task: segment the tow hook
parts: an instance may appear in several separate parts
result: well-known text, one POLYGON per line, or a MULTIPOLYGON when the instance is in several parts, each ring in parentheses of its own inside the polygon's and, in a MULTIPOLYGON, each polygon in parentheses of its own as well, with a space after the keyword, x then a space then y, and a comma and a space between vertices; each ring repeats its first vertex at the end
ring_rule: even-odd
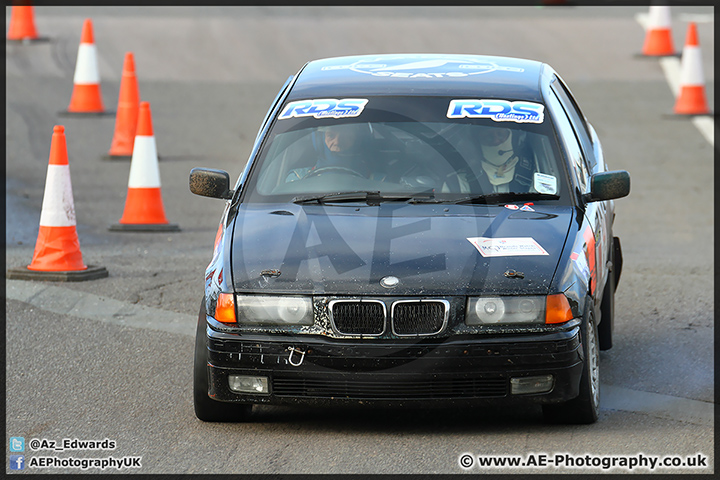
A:
POLYGON ((503 274, 508 278, 520 278, 520 279, 524 278, 524 273, 516 271, 513 269, 509 269, 503 274))
POLYGON ((296 367, 300 366, 303 362, 304 358, 306 352, 291 346, 292 347, 287 347, 290 352, 288 360, 291 365, 296 367), (293 361, 293 357, 295 352, 296 352, 301 355, 300 356, 299 361, 297 361, 297 363, 293 361))

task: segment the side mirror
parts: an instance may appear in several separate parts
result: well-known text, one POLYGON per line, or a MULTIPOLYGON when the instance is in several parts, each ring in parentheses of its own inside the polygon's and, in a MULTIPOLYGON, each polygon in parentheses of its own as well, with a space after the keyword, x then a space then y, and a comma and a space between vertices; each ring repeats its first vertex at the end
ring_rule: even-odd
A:
POLYGON ((189 180, 189 187, 191 192, 197 195, 215 198, 226 199, 232 198, 234 191, 230 189, 230 178, 228 173, 222 170, 202 168, 193 168, 190 173, 189 180))
POLYGON ((623 170, 615 171, 597 173, 592 175, 590 181, 590 192, 583 195, 583 200, 587 203, 591 202, 609 200, 624 197, 628 195, 630 191, 630 177, 628 172, 623 170))

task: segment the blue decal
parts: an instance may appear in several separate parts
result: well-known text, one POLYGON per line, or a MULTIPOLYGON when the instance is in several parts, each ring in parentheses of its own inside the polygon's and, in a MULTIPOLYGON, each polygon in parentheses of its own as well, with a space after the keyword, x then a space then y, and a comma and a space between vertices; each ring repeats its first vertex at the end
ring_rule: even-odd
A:
POLYGON ((321 68, 324 71, 349 70, 362 74, 390 78, 416 79, 433 78, 456 78, 467 77, 472 75, 487 74, 498 71, 503 72, 524 72, 523 68, 512 67, 499 65, 486 59, 460 55, 412 54, 401 54, 399 55, 382 55, 374 57, 363 57, 353 63, 341 65, 329 65, 321 68))
POLYGON ((497 122, 508 121, 519 123, 542 123, 544 119, 544 106, 541 104, 519 101, 513 102, 505 100, 489 99, 456 99, 450 101, 449 107, 447 113, 447 118, 489 118, 497 122))
POLYGON ((360 115, 368 101, 367 99, 348 98, 350 99, 320 99, 296 101, 288 104, 279 116, 279 119, 285 119, 295 117, 307 117, 311 116, 318 119, 328 117, 337 118, 356 117, 360 115))

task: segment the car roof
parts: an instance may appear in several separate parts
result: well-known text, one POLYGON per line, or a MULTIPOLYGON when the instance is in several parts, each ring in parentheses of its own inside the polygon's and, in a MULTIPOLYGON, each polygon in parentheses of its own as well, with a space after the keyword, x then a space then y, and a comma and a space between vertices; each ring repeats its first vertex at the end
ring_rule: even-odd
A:
POLYGON ((501 98, 534 101, 541 101, 540 80, 547 65, 538 61, 507 57, 457 54, 379 54, 337 57, 315 60, 307 63, 298 74, 288 99, 330 98, 353 96, 396 95, 429 95, 501 98))

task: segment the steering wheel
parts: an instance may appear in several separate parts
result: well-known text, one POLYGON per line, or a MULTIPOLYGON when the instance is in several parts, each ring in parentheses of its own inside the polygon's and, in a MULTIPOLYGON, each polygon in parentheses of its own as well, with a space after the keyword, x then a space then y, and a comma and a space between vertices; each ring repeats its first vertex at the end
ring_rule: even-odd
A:
POLYGON ((321 167, 311 171, 302 178, 306 178, 305 179, 320 175, 321 174, 327 172, 332 172, 343 173, 363 178, 367 178, 363 174, 357 171, 347 167, 337 166, 328 166, 326 167, 321 167))

